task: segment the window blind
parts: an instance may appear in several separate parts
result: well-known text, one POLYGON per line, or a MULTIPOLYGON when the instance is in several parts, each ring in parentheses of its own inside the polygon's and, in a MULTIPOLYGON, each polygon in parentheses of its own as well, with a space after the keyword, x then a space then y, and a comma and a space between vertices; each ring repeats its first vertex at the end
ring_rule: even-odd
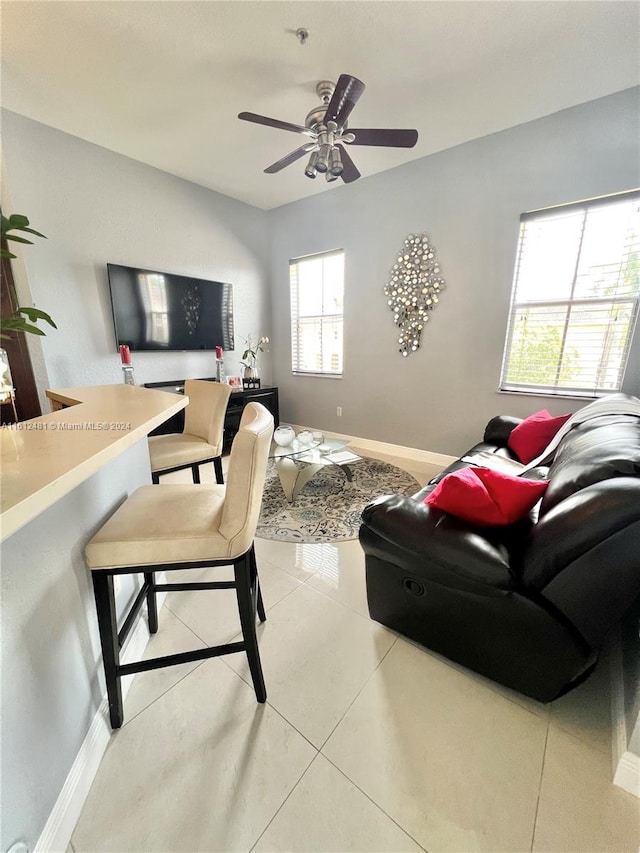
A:
POLYGON ((290 261, 291 340, 292 344, 292 373, 297 374, 308 374, 341 376, 343 369, 343 302, 344 280, 344 251, 337 250, 290 261))
POLYGON ((501 389, 552 394, 575 394, 595 396, 617 391, 621 387, 637 315, 640 291, 640 191, 522 215, 521 220, 510 311, 501 376, 501 389))

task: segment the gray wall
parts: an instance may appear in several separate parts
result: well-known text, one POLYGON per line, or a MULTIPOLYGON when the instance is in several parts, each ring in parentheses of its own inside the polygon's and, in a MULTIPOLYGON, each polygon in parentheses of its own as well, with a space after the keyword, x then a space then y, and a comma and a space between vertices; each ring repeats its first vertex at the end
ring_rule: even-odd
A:
MULTIPOLYGON (((457 455, 478 440, 489 417, 501 412, 524 416, 545 406, 555 415, 580 408, 586 401, 497 393, 521 212, 640 186, 640 135, 638 89, 622 92, 447 150, 387 172, 272 211, 269 218, 273 304, 273 356, 283 419, 367 438, 457 455), (290 366, 290 314, 288 304, 288 259, 336 248, 345 249, 345 357, 343 380, 291 376, 290 366), (406 235, 426 231, 435 247, 447 287, 423 334, 422 349, 405 359, 398 353, 396 328, 382 292, 388 273, 406 235), (343 417, 336 417, 336 406, 343 406, 343 417)), ((633 368, 628 371, 626 391, 640 393, 640 333, 637 329, 633 368)), ((429 116, 418 122, 423 134, 429 134, 429 116)))
MULTIPOLYGON (((0 640, 1 656, 1 770, 2 810, 0 850, 5 851, 18 840, 25 841, 33 851, 105 693, 94 600, 90 576, 84 561, 84 547, 89 538, 135 487, 151 482, 146 438, 124 453, 2 543, 2 568, 0 584, 2 614, 0 640)), ((120 614, 133 595, 133 578, 124 578, 117 602, 120 614)))
MULTIPOLYGON (((3 144, 12 210, 27 215, 34 227, 48 237, 16 251, 26 269, 26 278, 35 304, 52 315, 59 328, 41 339, 50 387, 105 384, 123 381, 112 322, 106 267, 109 262, 232 282, 235 308, 236 351, 226 354, 227 374, 237 374, 245 335, 270 335, 270 297, 267 281, 267 213, 6 110, 2 113, 3 144)), ((138 353, 133 357, 137 383, 215 375, 215 353, 138 353)), ((262 364, 268 379, 268 355, 262 364)))

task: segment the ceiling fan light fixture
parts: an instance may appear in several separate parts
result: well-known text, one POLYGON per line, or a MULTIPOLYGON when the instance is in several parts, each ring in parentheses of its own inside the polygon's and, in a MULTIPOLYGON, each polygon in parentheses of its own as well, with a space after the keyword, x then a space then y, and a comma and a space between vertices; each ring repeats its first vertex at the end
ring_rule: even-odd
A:
POLYGON ((325 176, 327 182, 331 182, 337 180, 339 176, 335 174, 330 171, 328 171, 325 176))
POLYGON ((322 144, 320 147, 316 164, 315 163, 317 171, 321 173, 326 173, 329 168, 329 160, 331 152, 331 146, 328 144, 322 144))
MULTIPOLYGON (((351 113, 365 89, 363 82, 349 74, 341 74, 337 82, 320 81, 316 87, 316 92, 323 102, 308 113, 304 126, 249 112, 238 113, 239 119, 261 125, 304 135, 311 140, 269 166, 263 171, 268 174, 276 173, 300 159, 308 152, 313 150, 313 154, 305 169, 305 175, 313 180, 318 173, 325 174, 328 182, 341 177, 345 183, 350 183, 362 177, 345 145, 405 148, 413 148, 418 140, 418 131, 414 129, 364 128, 347 130, 347 123, 351 113)), ((308 37, 308 30, 299 27, 296 34, 302 44, 308 37)))
POLYGON ((318 169, 317 171, 318 150, 312 152, 311 156, 307 165, 305 169, 305 174, 308 178, 315 179, 318 169))
POLYGON ((334 146, 331 150, 329 160, 329 171, 332 176, 339 177, 343 171, 343 166, 340 155, 340 152, 338 148, 334 146))

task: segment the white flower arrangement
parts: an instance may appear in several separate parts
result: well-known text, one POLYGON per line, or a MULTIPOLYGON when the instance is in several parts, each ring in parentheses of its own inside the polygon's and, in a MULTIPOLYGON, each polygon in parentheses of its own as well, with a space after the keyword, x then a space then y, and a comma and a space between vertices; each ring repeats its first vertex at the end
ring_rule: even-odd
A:
POLYGON ((243 367, 255 370, 256 368, 258 353, 267 351, 266 346, 269 342, 269 338, 265 336, 261 336, 258 340, 256 344, 254 344, 252 336, 249 334, 245 340, 245 349, 242 355, 242 360, 240 363, 243 367))

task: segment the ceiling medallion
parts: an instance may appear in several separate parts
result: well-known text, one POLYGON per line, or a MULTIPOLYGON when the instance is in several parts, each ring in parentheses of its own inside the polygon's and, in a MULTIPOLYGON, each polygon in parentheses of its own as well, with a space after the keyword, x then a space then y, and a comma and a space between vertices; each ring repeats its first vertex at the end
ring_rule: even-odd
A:
POLYGON ((418 235, 410 234, 404 241, 403 245, 390 272, 389 280, 383 289, 388 305, 393 314, 394 323, 399 327, 401 333, 398 339, 400 353, 405 357, 419 349, 422 332, 432 310, 438 305, 441 292, 445 287, 445 282, 440 273, 440 266, 436 257, 434 247, 430 244, 427 233, 418 235))

